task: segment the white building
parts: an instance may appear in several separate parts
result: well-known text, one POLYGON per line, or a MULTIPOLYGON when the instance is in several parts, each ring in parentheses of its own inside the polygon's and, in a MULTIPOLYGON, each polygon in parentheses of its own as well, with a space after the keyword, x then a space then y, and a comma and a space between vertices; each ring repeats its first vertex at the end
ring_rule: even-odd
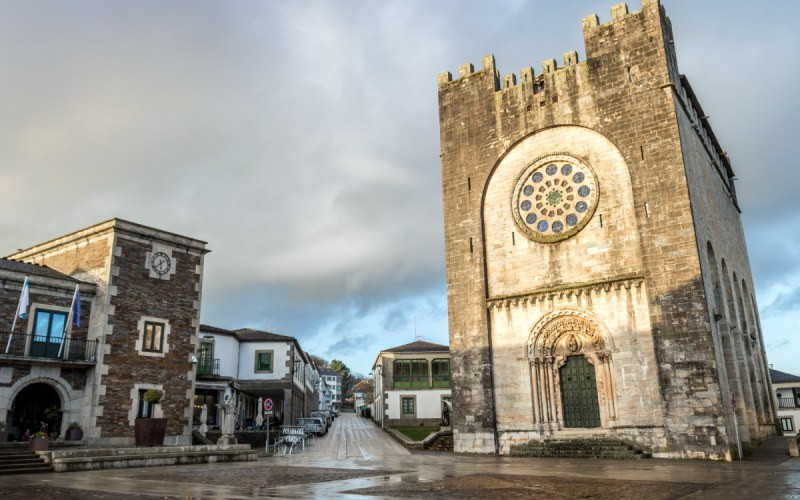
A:
POLYGON ((332 409, 338 412, 341 408, 342 398, 342 376, 337 372, 329 368, 320 369, 320 375, 326 382, 332 391, 332 399, 331 401, 332 409))
POLYGON ((257 413, 257 398, 273 400, 273 419, 284 424, 294 423, 297 418, 305 417, 319 407, 319 373, 310 358, 302 349, 294 337, 250 329, 228 330, 201 324, 194 407, 195 425, 199 424, 199 415, 204 403, 209 409, 209 425, 219 425, 222 419, 216 406, 222 399, 222 394, 227 386, 231 385, 240 392, 242 410, 239 415, 239 425, 244 428, 253 426, 257 413))
POLYGON ((332 410, 333 392, 332 388, 328 384, 324 376, 319 376, 319 410, 332 410))
POLYGON ((450 355, 448 346, 422 341, 417 341, 408 344, 385 350, 380 352, 373 366, 374 380, 374 400, 372 404, 373 419, 382 426, 432 424, 441 423, 443 406, 451 400, 450 375, 450 355))
POLYGON ((778 404, 778 409, 777 414, 780 421, 781 428, 784 435, 797 435, 800 422, 800 377, 773 369, 769 369, 770 376, 777 400, 778 404))

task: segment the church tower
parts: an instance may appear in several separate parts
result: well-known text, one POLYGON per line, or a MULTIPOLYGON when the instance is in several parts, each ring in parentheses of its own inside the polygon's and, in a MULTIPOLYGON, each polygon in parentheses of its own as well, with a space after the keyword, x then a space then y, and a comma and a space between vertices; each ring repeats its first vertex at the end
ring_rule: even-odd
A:
POLYGON ((737 459, 740 442, 746 448, 773 434, 775 410, 730 160, 719 143, 686 77, 679 73, 670 22, 658 0, 643 0, 641 10, 629 14, 626 4, 613 6, 611 21, 602 25, 595 14, 583 19, 586 61, 579 62, 577 52, 566 52, 561 68, 553 58, 544 61, 539 75, 529 67, 500 78, 492 55, 483 58, 480 70, 467 63, 459 68, 458 79, 445 72, 438 78, 450 341, 452 364, 455 452, 508 453, 512 445, 564 437, 612 437, 630 440, 663 457, 737 459))

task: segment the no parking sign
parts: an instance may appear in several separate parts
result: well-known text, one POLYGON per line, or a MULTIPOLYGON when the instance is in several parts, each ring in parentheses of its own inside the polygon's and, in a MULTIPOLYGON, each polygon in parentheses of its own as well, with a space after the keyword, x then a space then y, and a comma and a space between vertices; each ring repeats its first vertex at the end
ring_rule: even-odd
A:
POLYGON ((274 406, 273 401, 271 398, 266 398, 263 403, 264 409, 267 414, 272 414, 274 406))

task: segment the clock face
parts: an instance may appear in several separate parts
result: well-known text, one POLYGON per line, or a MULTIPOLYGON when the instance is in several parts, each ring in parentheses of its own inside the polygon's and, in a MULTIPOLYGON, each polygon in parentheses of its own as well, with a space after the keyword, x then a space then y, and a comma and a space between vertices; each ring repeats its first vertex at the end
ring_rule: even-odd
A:
POLYGON ((170 257, 166 254, 162 252, 157 252, 152 255, 150 263, 152 270, 159 275, 164 275, 170 270, 171 266, 171 261, 170 257))
POLYGON ((593 171, 590 167, 577 159, 566 155, 558 155, 542 159, 529 165, 519 179, 512 195, 512 213, 519 228, 531 239, 538 242, 550 243, 566 239, 576 234, 587 224, 594 212, 599 198, 599 187, 593 171))

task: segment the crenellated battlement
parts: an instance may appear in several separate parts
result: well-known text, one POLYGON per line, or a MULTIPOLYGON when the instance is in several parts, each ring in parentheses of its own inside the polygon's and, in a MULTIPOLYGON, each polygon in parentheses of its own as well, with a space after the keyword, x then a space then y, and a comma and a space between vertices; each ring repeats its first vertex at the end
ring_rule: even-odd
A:
MULTIPOLYGON (((519 83, 526 83, 541 79, 541 74, 537 79, 532 68, 528 67, 520 70, 519 79, 515 73, 509 73, 500 78, 496 68, 493 54, 489 54, 482 59, 482 67, 477 73, 481 73, 493 75, 496 81, 496 92, 515 87, 519 83)), ((630 12, 626 3, 620 3, 611 7, 611 20, 601 25, 597 14, 592 14, 583 18, 582 23, 585 38, 589 36, 592 30, 619 22, 633 15, 638 14, 642 11, 630 12)), ((551 75, 568 68, 579 65, 579 58, 576 49, 563 54, 563 66, 559 67, 555 57, 542 61, 542 75, 551 75)), ((470 62, 459 66, 458 77, 454 80, 452 74, 448 71, 443 72, 438 75, 438 86, 442 87, 469 77, 476 73, 474 66, 470 62)), ((660 0, 642 0, 643 8, 653 5, 660 5, 660 0)))

